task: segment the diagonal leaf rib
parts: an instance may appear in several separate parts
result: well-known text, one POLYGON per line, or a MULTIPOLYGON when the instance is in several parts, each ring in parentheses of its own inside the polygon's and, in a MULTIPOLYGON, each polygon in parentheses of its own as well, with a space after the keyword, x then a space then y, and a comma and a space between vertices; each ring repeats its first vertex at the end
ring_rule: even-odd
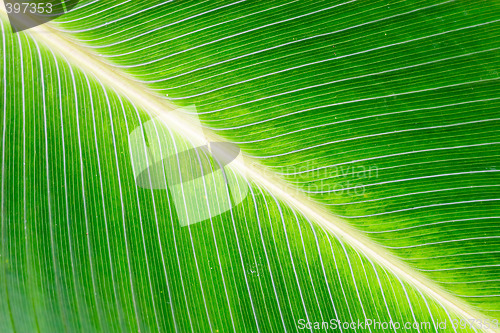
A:
MULTIPOLYGON (((318 223, 373 259, 380 264, 415 286, 461 316, 468 318, 481 318, 482 316, 462 301, 445 292, 431 281, 397 259, 384 249, 338 218, 327 212, 319 205, 304 195, 295 190, 280 179, 267 171, 264 167, 252 159, 248 158, 243 163, 239 162, 235 167, 242 173, 263 186, 280 198, 304 213, 318 223)), ((102 61, 96 56, 84 48, 78 45, 67 36, 53 29, 49 26, 41 26, 33 29, 30 33, 33 37, 55 50, 68 59, 74 65, 95 76, 109 87, 132 100, 133 102, 159 117, 167 124, 174 128, 194 142, 201 142, 205 139, 200 136, 200 132, 190 117, 175 110, 176 106, 166 101, 125 73, 119 71, 102 61)), ((215 134, 205 130, 206 136, 215 141, 225 140, 215 134)), ((6 19, 6 14, 2 8, 2 17, 6 19)))

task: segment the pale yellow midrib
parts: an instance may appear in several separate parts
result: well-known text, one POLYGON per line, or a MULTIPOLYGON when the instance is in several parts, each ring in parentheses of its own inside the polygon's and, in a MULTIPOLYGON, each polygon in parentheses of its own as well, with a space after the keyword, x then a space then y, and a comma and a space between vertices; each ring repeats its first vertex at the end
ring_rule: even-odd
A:
MULTIPOLYGON (((274 195, 306 215, 314 221, 369 257, 375 262, 391 271, 404 281, 414 286, 427 295, 435 299, 450 311, 466 319, 472 318, 478 320, 488 319, 483 314, 473 309, 469 304, 445 291, 431 280, 424 276, 393 256, 390 252, 374 242, 339 218, 334 216, 323 207, 289 185, 269 171, 258 162, 249 158, 243 160, 238 159, 230 165, 247 177, 260 184, 274 195)), ((106 85, 113 88, 122 95, 127 97, 138 106, 160 118, 171 128, 186 136, 195 144, 203 144, 207 138, 211 141, 227 141, 206 129, 200 130, 193 118, 176 110, 178 107, 162 98, 145 86, 135 81, 128 75, 107 64, 89 50, 73 42, 70 37, 52 28, 49 24, 29 29, 29 33, 37 40, 63 55, 71 63, 77 67, 95 76, 106 85)), ((4 22, 8 22, 7 15, 4 9, 3 0, 1 0, 0 13, 4 22)), ((492 328, 483 332, 496 332, 492 328)))

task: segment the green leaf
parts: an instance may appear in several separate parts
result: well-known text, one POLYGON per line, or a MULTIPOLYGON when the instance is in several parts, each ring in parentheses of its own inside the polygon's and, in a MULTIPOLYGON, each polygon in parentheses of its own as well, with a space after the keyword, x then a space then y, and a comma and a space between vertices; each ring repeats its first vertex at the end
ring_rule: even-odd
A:
POLYGON ((497 332, 500 308, 499 221, 500 179, 498 146, 500 136, 499 51, 500 9, 495 1, 247 1, 85 1, 55 21, 15 34, 1 5, 0 121, 1 205, 0 326, 1 332, 133 332, 276 332, 301 331, 326 332, 497 332))

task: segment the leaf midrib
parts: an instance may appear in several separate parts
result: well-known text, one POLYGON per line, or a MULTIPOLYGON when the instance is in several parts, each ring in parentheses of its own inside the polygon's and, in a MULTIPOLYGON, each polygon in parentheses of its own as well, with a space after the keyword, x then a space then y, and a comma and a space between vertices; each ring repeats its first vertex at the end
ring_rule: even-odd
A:
MULTIPOLYGON (((318 203, 292 187, 253 158, 245 156, 244 159, 237 159, 230 165, 243 175, 264 187, 274 195, 299 211, 383 267, 387 269, 404 281, 412 285, 456 314, 466 319, 487 320, 486 316, 472 308, 469 304, 445 291, 433 281, 412 268, 397 258, 387 250, 341 219, 333 215, 318 203)), ((62 56, 72 65, 92 75, 108 87, 131 101, 137 106, 159 118, 168 126, 186 137, 194 144, 202 144, 208 140, 218 142, 225 142, 226 140, 204 127, 202 132, 193 117, 177 111, 178 107, 162 98, 146 86, 136 81, 128 74, 115 68, 101 59, 98 55, 78 44, 68 35, 52 28, 49 23, 30 29, 27 33, 35 39, 62 56)), ((8 17, 2 0, 0 0, 0 17, 4 22, 8 22, 8 17)), ((486 329, 485 332, 494 332, 494 329, 486 329)))

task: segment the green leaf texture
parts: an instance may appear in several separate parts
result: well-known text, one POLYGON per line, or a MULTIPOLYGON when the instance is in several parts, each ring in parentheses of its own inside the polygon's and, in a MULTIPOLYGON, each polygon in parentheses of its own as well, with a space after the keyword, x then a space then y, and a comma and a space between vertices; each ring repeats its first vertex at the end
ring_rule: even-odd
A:
POLYGON ((423 332, 497 332, 500 315, 500 84, 500 6, 495 0, 461 1, 352 0, 348 1, 269 0, 139 1, 85 0, 69 13, 49 23, 15 34, 1 4, 0 116, 1 209, 0 332, 423 332), (228 156, 235 147, 242 149, 236 160, 226 165, 214 156, 214 148, 198 149, 202 144, 222 140, 221 150, 228 156), (399 323, 383 328, 373 323, 399 323))

